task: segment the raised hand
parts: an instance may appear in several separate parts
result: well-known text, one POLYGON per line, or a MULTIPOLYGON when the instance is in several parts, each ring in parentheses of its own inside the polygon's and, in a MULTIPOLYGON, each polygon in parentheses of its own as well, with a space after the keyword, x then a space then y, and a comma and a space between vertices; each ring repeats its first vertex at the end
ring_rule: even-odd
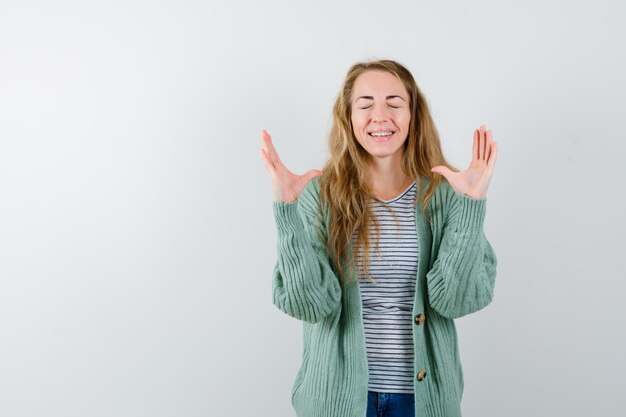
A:
POLYGON ((263 147, 260 149, 262 158, 266 168, 271 176, 274 201, 292 202, 297 199, 307 183, 312 179, 322 174, 320 170, 311 170, 302 175, 297 175, 288 170, 281 161, 273 145, 270 134, 262 130, 263 147))
POLYGON ((486 198, 487 190, 494 170, 497 154, 498 145, 496 141, 492 141, 492 135, 491 130, 486 130, 485 126, 481 124, 480 128, 474 131, 474 136, 472 156, 472 160, 467 170, 456 173, 444 166, 434 166, 431 171, 444 176, 455 191, 477 199, 482 199, 486 198))

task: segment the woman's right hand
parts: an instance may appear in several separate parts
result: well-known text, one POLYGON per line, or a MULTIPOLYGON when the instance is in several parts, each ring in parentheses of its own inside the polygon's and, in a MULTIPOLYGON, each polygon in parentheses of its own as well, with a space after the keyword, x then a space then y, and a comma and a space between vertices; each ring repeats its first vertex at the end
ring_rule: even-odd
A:
POLYGON ((296 200, 308 182, 312 179, 322 174, 320 170, 311 170, 302 175, 297 175, 288 170, 281 161, 272 143, 270 134, 262 130, 263 147, 260 149, 262 158, 266 168, 271 176, 274 200, 290 203, 296 200))

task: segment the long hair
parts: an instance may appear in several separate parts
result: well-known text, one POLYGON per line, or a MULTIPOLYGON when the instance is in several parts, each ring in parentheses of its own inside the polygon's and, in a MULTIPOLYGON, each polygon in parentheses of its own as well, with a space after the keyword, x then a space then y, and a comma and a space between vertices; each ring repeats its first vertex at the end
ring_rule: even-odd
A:
POLYGON ((409 104, 411 113, 408 136, 403 145, 402 171, 415 180, 418 188, 417 196, 413 204, 414 210, 422 191, 421 176, 429 181, 420 207, 428 220, 429 218, 426 207, 436 188, 443 179, 439 174, 431 172, 431 168, 438 165, 446 166, 455 172, 459 171, 445 160, 437 130, 432 119, 426 98, 421 92, 409 70, 397 62, 389 60, 377 60, 354 64, 348 71, 333 108, 333 121, 328 143, 330 155, 322 170, 322 174, 319 179, 320 191, 320 211, 323 203, 327 205, 329 230, 325 237, 328 254, 335 266, 340 282, 344 285, 350 282, 351 273, 359 263, 357 259, 358 250, 354 250, 350 257, 349 248, 354 237, 354 247, 362 252, 361 273, 369 277, 369 250, 371 239, 368 230, 372 222, 379 228, 368 203, 372 199, 379 200, 372 193, 368 183, 366 166, 368 154, 355 137, 351 120, 353 87, 358 76, 369 70, 387 71, 397 77, 403 84, 409 96, 409 104))

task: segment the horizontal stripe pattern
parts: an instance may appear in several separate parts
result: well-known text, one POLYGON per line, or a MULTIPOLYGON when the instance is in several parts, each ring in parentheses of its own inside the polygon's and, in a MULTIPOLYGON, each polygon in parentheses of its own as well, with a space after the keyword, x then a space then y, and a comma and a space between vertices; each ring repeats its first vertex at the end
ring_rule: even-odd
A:
MULTIPOLYGON (((368 391, 395 393, 413 393, 414 371, 413 367, 414 351, 412 333, 412 316, 419 255, 418 239, 415 227, 415 217, 413 205, 417 190, 415 181, 398 196, 390 200, 383 200, 385 204, 376 200, 371 200, 373 213, 380 226, 380 236, 377 249, 376 229, 373 223, 369 226, 371 241, 369 250, 370 260, 370 276, 376 282, 372 282, 362 274, 359 274, 359 288, 361 293, 363 318, 369 374, 368 391)), ((361 248, 357 256, 360 268, 363 260, 363 253, 361 248)))

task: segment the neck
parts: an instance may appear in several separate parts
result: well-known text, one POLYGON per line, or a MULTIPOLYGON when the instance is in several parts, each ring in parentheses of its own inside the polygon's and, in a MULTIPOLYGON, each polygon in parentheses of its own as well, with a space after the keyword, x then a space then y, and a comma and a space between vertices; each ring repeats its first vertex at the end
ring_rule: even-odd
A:
POLYGON ((392 156, 387 158, 371 158, 368 168, 368 185, 372 191, 377 195, 400 190, 408 186, 413 179, 408 176, 402 169, 401 160, 397 157, 392 156))

